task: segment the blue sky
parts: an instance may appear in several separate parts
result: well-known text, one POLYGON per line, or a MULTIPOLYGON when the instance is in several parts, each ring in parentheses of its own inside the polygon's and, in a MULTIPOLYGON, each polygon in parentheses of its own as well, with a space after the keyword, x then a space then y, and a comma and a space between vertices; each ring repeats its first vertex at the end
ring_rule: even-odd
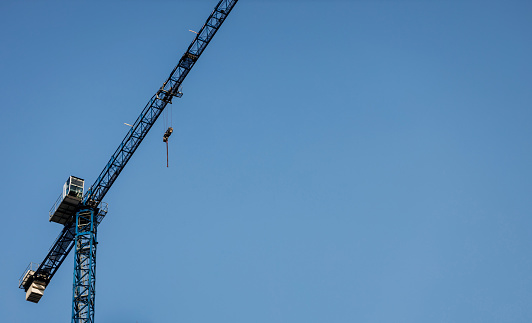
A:
MULTIPOLYGON (((531 199, 532 88, 531 3, 526 1, 240 1, 183 84, 184 96, 172 105, 174 133, 170 140, 170 168, 165 168, 164 124, 159 120, 106 196, 110 212, 98 231, 96 322, 532 322, 531 199)), ((67 176, 76 175, 91 185, 124 136, 148 100, 162 84, 187 47, 211 11, 217 1, 166 1, 48 2, 4 0, 0 4, 0 93, 2 104, 0 121, 3 221, 0 231, 0 317, 2 322, 69 322, 71 311, 73 259, 70 254, 38 304, 26 302, 17 280, 29 261, 41 262, 61 227, 46 220, 67 176)))

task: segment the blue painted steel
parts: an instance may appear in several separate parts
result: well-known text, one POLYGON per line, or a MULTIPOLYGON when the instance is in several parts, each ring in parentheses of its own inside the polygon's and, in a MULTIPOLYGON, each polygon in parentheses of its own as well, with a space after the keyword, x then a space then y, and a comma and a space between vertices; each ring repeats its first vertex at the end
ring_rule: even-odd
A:
POLYGON ((187 75, 216 33, 228 15, 236 4, 238 0, 221 0, 217 5, 190 45, 185 53, 170 74, 168 78, 157 92, 149 101, 111 158, 94 183, 84 195, 83 200, 83 204, 97 207, 118 176, 149 131, 168 103, 171 103, 173 97, 180 97, 183 95, 179 90, 182 83, 187 75))
MULTIPOLYGON (((55 274, 66 257, 74 245, 74 241, 76 233, 76 224, 75 219, 63 227, 63 229, 57 237, 44 260, 39 266, 33 277, 33 278, 45 282, 47 285, 51 279, 55 274)), ((100 203, 99 211, 97 216, 96 225, 99 225, 107 213, 108 209, 107 203, 104 202, 100 203)), ((26 290, 31 284, 32 280, 29 280, 22 288, 26 290)))
MULTIPOLYGON (((163 110, 167 103, 170 103, 173 96, 181 97, 179 89, 186 76, 233 8, 239 0, 221 0, 215 8, 187 50, 160 89, 149 101, 138 118, 96 180, 83 197, 82 204, 86 206, 97 207, 114 182, 163 110)), ((46 257, 41 263, 34 276, 48 284, 72 248, 74 239, 74 220, 66 223, 64 228, 55 241, 46 257)))
MULTIPOLYGON (((172 103, 173 97, 181 97, 180 86, 203 52, 236 4, 239 0, 220 0, 213 11, 173 70, 168 78, 147 104, 92 186, 84 194, 78 212, 73 212, 70 220, 66 222, 64 228, 55 241, 47 255, 33 276, 32 280, 38 278, 48 284, 72 248, 76 245, 75 254, 74 287, 72 309, 72 322, 94 323, 95 272, 96 266, 96 228, 105 215, 107 210, 102 200, 128 162, 168 103, 172 103)), ((27 285, 21 287, 25 289, 32 284, 29 280, 27 285)))
POLYGON ((75 255, 74 268, 73 298, 72 307, 72 323, 94 323, 95 290, 95 285, 97 234, 97 223, 96 216, 98 212, 93 208, 88 208, 77 211, 76 218, 75 255))

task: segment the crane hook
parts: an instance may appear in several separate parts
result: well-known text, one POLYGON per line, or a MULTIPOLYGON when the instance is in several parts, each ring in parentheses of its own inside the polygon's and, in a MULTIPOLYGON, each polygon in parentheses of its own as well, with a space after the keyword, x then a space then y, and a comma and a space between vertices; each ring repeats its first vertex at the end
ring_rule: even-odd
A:
POLYGON ((169 167, 168 156, 168 142, 169 138, 173 132, 173 128, 171 127, 169 127, 166 131, 164 135, 163 136, 163 142, 167 143, 166 144, 167 160, 167 168, 169 167))
POLYGON ((170 137, 173 132, 173 128, 171 127, 169 127, 166 131, 164 135, 163 136, 163 142, 168 142, 169 137, 170 137))

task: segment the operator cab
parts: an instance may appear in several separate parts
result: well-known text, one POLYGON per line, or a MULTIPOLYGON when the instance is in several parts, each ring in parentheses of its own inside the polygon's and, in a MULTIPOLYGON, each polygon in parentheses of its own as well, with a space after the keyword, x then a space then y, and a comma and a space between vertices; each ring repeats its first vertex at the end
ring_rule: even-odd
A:
POLYGON ((58 223, 62 224, 66 224, 75 214, 82 199, 84 187, 84 180, 80 178, 74 176, 70 176, 67 180, 63 187, 63 191, 52 208, 49 213, 49 221, 58 223))

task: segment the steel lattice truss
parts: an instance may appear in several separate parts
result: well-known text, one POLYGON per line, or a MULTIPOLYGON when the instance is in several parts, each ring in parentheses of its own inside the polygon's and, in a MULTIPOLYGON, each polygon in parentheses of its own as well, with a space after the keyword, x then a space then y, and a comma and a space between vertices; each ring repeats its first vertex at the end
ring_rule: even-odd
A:
MULTIPOLYGON (((74 241, 76 233, 76 226, 75 221, 72 221, 65 225, 63 229, 54 242, 43 262, 39 266, 34 276, 35 278, 48 284, 74 245, 74 241)), ((97 210, 96 225, 97 227, 99 225, 107 213, 108 209, 107 203, 103 202, 97 210)))
POLYGON ((85 209, 78 212, 76 216, 76 240, 75 257, 74 286, 72 308, 72 322, 87 323, 94 323, 94 315, 95 285, 97 234, 97 227, 95 217, 97 213, 94 209, 85 209))
MULTIPOLYGON (((95 223, 95 229, 107 213, 107 205, 102 200, 141 143, 168 103, 172 103, 172 97, 182 97, 180 89, 182 83, 226 18, 239 0, 220 0, 186 51, 172 71, 167 79, 156 93, 148 102, 135 122, 94 183, 83 196, 81 208, 89 208, 97 210, 97 217, 95 223)), ((20 287, 27 290, 33 280, 38 279, 48 284, 74 245, 76 230, 75 213, 72 213, 71 221, 67 222, 46 256, 30 279, 20 287)), ((76 258, 76 267, 80 264, 76 258)))
POLYGON ((182 93, 179 90, 182 83, 226 18, 238 0, 222 0, 218 4, 205 23, 176 66, 172 71, 157 93, 151 98, 134 124, 132 128, 125 137, 95 182, 84 195, 83 200, 83 204, 97 207, 129 160, 149 131, 168 103, 171 103, 173 97, 181 97, 182 93))

